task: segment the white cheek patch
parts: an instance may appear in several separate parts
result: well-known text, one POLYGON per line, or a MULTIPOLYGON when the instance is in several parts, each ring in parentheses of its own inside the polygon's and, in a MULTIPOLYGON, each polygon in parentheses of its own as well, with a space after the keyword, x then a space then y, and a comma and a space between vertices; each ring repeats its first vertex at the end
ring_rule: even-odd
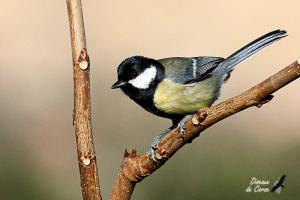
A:
POLYGON ((156 67, 152 66, 146 69, 139 75, 135 78, 129 81, 128 83, 129 83, 135 87, 139 89, 145 89, 149 88, 150 83, 155 79, 157 72, 157 71, 156 67))

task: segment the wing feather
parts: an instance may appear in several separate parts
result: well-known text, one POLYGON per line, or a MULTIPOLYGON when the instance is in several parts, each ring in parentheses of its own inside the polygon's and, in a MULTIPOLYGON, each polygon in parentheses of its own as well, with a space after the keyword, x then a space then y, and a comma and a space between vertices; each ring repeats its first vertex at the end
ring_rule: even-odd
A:
POLYGON ((204 56, 200 57, 196 57, 186 58, 183 57, 165 58, 158 61, 164 66, 165 70, 165 74, 166 78, 168 78, 178 83, 189 84, 194 82, 198 82, 205 79, 209 78, 211 76, 211 72, 218 66, 218 64, 224 60, 224 58, 218 57, 213 57, 204 56))

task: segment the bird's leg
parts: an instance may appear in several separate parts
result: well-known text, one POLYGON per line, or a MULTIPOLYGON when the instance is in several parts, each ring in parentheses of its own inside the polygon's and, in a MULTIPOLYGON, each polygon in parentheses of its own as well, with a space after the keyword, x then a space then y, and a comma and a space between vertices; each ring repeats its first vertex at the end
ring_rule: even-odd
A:
POLYGON ((183 138, 184 136, 185 132, 184 134, 186 128, 185 125, 186 121, 187 121, 192 118, 193 115, 186 115, 178 124, 177 126, 180 133, 183 138))
POLYGON ((152 139, 152 141, 150 145, 149 151, 150 155, 150 157, 153 161, 158 162, 158 160, 157 160, 155 151, 157 148, 156 146, 163 137, 169 132, 176 127, 177 123, 178 123, 177 121, 173 121, 173 122, 172 126, 171 126, 152 139))
POLYGON ((194 125, 198 125, 202 122, 207 118, 207 112, 205 111, 198 111, 196 116, 191 115, 187 115, 178 123, 177 127, 181 136, 182 136, 183 141, 186 142, 191 143, 192 139, 191 141, 185 141, 185 132, 186 128, 185 125, 186 121, 187 121, 191 119, 192 119, 193 126, 194 125))

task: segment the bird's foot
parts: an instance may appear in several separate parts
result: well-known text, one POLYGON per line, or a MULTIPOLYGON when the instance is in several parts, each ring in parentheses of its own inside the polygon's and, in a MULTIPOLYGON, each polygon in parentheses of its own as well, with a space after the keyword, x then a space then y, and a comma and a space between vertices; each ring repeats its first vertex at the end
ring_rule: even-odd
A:
POLYGON ((161 158, 157 158, 157 152, 156 154, 157 146, 157 145, 160 141, 168 132, 172 130, 172 127, 169 128, 162 132, 160 134, 153 138, 149 148, 150 159, 151 159, 155 162, 159 162, 161 158))
POLYGON ((150 159, 151 159, 155 162, 158 162, 158 159, 157 159, 155 150, 157 149, 157 145, 159 142, 161 138, 162 137, 158 137, 161 135, 157 135, 159 136, 154 137, 152 141, 151 142, 149 149, 150 159))
POLYGON ((186 128, 185 125, 186 121, 187 121, 192 118, 192 115, 186 115, 178 124, 178 126, 179 132, 182 137, 184 137, 185 132, 186 128))

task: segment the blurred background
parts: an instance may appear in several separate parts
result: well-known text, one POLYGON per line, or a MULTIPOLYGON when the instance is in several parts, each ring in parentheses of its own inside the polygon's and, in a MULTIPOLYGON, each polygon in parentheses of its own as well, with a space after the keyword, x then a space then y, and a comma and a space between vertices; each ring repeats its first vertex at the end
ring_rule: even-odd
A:
MULTIPOLYGON (((155 58, 178 56, 227 56, 258 37, 270 31, 280 28, 288 30, 289 36, 265 49, 238 66, 227 83, 218 102, 236 95, 261 81, 297 59, 300 51, 299 0, 280 1, 266 0, 239 1, 235 0, 219 1, 211 0, 119 1, 90 0, 83 2, 83 7, 88 49, 91 59, 91 84, 93 129, 103 196, 107 199, 121 162, 124 149, 135 146, 140 154, 146 151, 151 139, 171 123, 167 120, 151 115, 140 108, 119 91, 109 89, 116 78, 116 70, 119 63, 127 57, 134 55, 142 55, 155 58), (119 123, 114 123, 117 116, 119 123)), ((80 200, 81 196, 74 134, 72 124, 73 95, 71 53, 66 5, 65 1, 46 1, 34 0, 22 1, 0 1, 0 22, 1 26, 0 41, 0 200, 34 199, 80 200)), ((276 93, 273 101, 259 109, 252 108, 226 119, 207 130, 191 145, 187 145, 159 170, 138 185, 133 195, 133 199, 166 199, 181 200, 208 199, 299 199, 300 175, 300 136, 299 131, 300 105, 299 81, 295 81, 276 93), (269 180, 271 184, 283 174, 287 174, 286 187, 280 195, 269 193, 245 193, 251 178, 255 177, 261 180, 269 180)))

